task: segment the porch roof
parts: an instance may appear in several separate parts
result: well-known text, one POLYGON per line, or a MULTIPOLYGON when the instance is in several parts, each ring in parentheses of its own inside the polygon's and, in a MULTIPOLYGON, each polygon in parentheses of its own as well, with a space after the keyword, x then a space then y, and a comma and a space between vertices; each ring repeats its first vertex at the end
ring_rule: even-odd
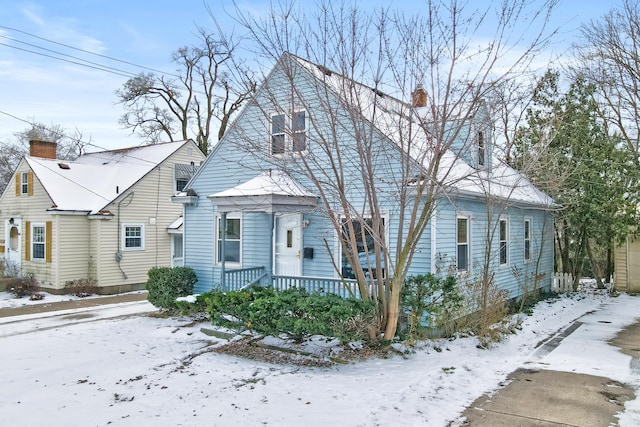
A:
POLYGON ((220 212, 244 211, 273 212, 300 212, 311 211, 317 207, 317 196, 305 188, 288 174, 279 170, 267 170, 246 182, 232 188, 207 196, 220 212))
POLYGON ((167 232, 171 234, 179 234, 183 233, 183 218, 184 217, 180 216, 170 224, 167 228, 167 232))

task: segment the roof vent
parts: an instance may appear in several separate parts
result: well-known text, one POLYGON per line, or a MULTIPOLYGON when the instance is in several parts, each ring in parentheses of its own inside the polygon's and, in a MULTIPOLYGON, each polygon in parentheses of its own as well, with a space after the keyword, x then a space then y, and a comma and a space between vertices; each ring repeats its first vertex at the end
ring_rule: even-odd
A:
POLYGON ((70 168, 70 166, 66 163, 64 163, 60 162, 59 164, 58 162, 58 167, 59 165, 60 169, 69 170, 70 168))
POLYGON ((317 65, 318 69, 325 74, 325 75, 330 76, 332 75, 332 71, 326 67, 321 65, 317 65))

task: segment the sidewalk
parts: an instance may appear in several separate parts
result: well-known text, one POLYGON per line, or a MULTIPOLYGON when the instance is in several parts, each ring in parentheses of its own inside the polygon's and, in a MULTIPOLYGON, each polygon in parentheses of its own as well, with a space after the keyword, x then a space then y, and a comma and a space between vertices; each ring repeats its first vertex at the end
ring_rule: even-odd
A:
MULTIPOLYGON (((505 426, 569 426, 592 427, 618 425, 616 414, 625 411, 624 403, 635 398, 634 391, 625 385, 605 377, 570 372, 541 369, 520 369, 510 374, 506 381, 508 385, 492 394, 479 397, 451 426, 496 427, 505 426)), ((619 348, 622 353, 632 357, 629 368, 636 376, 640 371, 640 320, 619 331, 616 337, 610 340, 609 344, 619 348)), ((560 345, 562 340, 580 327, 582 323, 577 321, 550 340, 536 354, 546 355, 560 345)))
POLYGON ((144 301, 147 299, 147 292, 140 292, 138 293, 129 293, 116 295, 84 298, 76 300, 62 301, 48 303, 25 305, 26 306, 7 308, 0 308, 0 318, 16 316, 43 313, 55 311, 67 310, 80 308, 95 307, 129 302, 144 301))

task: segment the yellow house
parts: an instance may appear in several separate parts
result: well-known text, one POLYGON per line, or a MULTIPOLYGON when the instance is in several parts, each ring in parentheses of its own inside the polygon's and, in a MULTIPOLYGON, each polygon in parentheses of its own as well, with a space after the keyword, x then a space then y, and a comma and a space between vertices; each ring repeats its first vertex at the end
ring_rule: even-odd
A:
POLYGON ((171 196, 182 190, 205 157, 192 140, 142 146, 85 154, 72 162, 56 159, 56 143, 33 139, 30 143, 30 154, 22 158, 11 180, 0 198, 0 215, 4 225, 4 232, 0 237, 0 253, 4 258, 6 272, 34 276, 45 290, 61 293, 68 282, 81 279, 95 280, 100 292, 105 294, 123 292, 144 288, 149 268, 181 265, 183 254, 182 225, 182 206, 171 203, 171 196))
POLYGON ((614 256, 615 268, 615 289, 619 291, 634 293, 640 293, 640 240, 628 237, 624 244, 616 248, 614 256))

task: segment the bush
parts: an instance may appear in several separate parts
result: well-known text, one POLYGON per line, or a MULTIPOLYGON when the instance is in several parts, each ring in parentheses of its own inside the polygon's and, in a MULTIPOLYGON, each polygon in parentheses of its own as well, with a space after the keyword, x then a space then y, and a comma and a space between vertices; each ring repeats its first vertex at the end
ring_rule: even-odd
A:
POLYGON ((37 300, 42 299, 43 295, 40 292, 40 287, 36 279, 32 277, 18 277, 12 278, 7 287, 7 291, 13 294, 18 298, 21 298, 25 296, 34 297, 31 299, 37 300), (42 295, 42 297, 38 297, 38 295, 42 295))
POLYGON ((96 280, 92 279, 78 279, 71 281, 66 281, 64 289, 64 293, 76 296, 81 298, 90 296, 97 293, 96 280))
POLYGON ((176 306, 181 315, 186 316, 190 316, 199 319, 207 316, 207 301, 211 296, 211 292, 207 292, 196 296, 193 301, 176 300, 176 306))
POLYGON ((165 267, 157 268, 155 267, 148 271, 148 280, 145 287, 148 291, 148 300, 156 307, 167 309, 177 309, 176 298, 193 294, 193 286, 197 281, 197 277, 193 269, 186 267, 165 267))
POLYGON ((421 339, 427 337, 430 328, 437 328, 446 330, 450 329, 449 325, 454 322, 462 303, 462 297, 458 291, 455 277, 451 275, 443 278, 428 273, 422 275, 412 276, 407 279, 401 293, 403 318, 403 332, 409 339, 421 339))
POLYGON ((343 341, 363 340, 368 338, 368 331, 376 319, 374 302, 351 298, 345 299, 333 294, 323 295, 309 294, 303 289, 293 288, 282 291, 276 291, 270 288, 254 287, 246 290, 226 292, 214 292, 208 299, 208 311, 213 324, 234 328, 248 328, 265 335, 278 335, 285 334, 298 341, 312 335, 321 335, 338 338, 343 341))

